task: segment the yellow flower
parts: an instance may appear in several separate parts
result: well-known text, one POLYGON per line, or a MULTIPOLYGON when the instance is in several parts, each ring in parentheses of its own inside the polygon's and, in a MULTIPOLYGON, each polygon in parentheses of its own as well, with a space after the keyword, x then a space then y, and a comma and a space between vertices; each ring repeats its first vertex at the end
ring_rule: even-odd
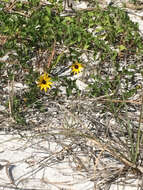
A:
POLYGON ((72 63, 71 70, 72 68, 72 73, 74 73, 74 75, 79 73, 79 71, 80 73, 83 67, 82 64, 81 64, 76 61, 73 65, 72 63))
POLYGON ((51 80, 50 76, 49 78, 47 73, 45 73, 39 77, 39 80, 37 86, 40 87, 41 90, 43 90, 44 88, 45 92, 47 92, 47 88, 51 88, 52 82, 49 80, 51 80))

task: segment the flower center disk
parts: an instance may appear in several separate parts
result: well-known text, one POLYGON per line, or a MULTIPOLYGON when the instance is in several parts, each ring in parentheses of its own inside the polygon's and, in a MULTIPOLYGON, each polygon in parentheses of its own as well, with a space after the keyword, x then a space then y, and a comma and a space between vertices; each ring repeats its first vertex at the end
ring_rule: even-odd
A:
POLYGON ((44 80, 42 80, 42 84, 46 84, 46 81, 44 80))
POLYGON ((75 69, 78 69, 80 67, 77 65, 75 65, 75 69))

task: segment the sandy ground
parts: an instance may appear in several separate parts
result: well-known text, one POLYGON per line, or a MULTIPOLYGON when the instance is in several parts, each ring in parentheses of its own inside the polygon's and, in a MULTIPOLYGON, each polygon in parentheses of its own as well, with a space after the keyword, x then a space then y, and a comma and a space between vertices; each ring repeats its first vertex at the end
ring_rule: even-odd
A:
POLYGON ((18 135, 7 135, 1 132, 0 135, 0 189, 8 190, 9 189, 16 189, 16 187, 23 190, 32 189, 43 189, 41 190, 48 189, 54 190, 65 189, 69 189, 76 190, 84 188, 85 189, 93 189, 94 184, 88 180, 89 179, 80 172, 77 172, 72 170, 68 159, 64 159, 61 163, 57 158, 55 152, 59 152, 61 147, 56 147, 58 146, 54 142, 49 144, 48 141, 43 140, 39 139, 23 139, 18 135), (51 154, 53 151, 53 156, 52 160, 49 156, 49 152, 51 154))
MULTIPOLYGON (((50 143, 48 141, 36 138, 36 139, 31 138, 29 132, 29 138, 24 139, 18 135, 14 135, 6 134, 5 132, 1 132, 0 135, 0 190, 11 190, 9 189, 17 190, 15 189, 24 190, 40 190, 38 189, 45 190, 82 190, 80 189, 89 190, 94 190, 94 183, 82 172, 77 170, 73 170, 72 163, 68 156, 63 160, 59 161, 55 153, 60 151, 61 147, 54 142, 50 143)), ((139 182, 135 180, 131 180, 132 186, 128 185, 124 186, 124 185, 113 184, 108 187, 107 185, 107 190, 137 190, 136 184, 139 182), (135 186, 132 185, 135 184, 135 186)))

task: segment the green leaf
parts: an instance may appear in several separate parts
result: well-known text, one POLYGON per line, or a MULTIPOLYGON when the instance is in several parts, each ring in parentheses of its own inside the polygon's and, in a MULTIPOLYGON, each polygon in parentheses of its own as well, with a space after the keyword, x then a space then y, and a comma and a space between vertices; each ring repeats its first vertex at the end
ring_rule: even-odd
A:
POLYGON ((123 45, 120 45, 119 48, 120 52, 121 51, 128 49, 123 45))
POLYGON ((47 5, 45 9, 49 17, 51 16, 51 7, 50 9, 47 5))

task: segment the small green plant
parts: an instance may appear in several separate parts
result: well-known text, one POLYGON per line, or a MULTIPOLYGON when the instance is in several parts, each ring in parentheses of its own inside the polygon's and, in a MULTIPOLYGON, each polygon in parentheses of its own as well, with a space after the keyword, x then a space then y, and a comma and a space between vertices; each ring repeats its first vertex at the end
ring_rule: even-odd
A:
MULTIPOLYGON (((88 96, 99 96, 113 92, 114 94, 114 98, 118 97, 120 88, 121 81, 125 80, 126 91, 124 92, 124 97, 127 98, 131 97, 136 91, 136 89, 128 87, 132 79, 127 77, 133 76, 131 77, 133 78, 136 72, 136 68, 130 72, 129 69, 134 65, 128 64, 122 69, 119 60, 125 57, 130 56, 141 55, 143 51, 142 39, 139 34, 137 24, 134 24, 129 18, 126 12, 118 8, 110 6, 104 11, 97 5, 92 11, 76 11, 74 18, 69 16, 62 17, 60 15, 63 10, 62 3, 60 2, 54 1, 49 5, 42 6, 38 0, 37 1, 19 2, 14 3, 14 7, 10 13, 6 6, 7 1, 3 1, 1 5, 0 17, 1 23, 0 34, 7 37, 6 42, 2 45, 1 52, 1 56, 12 50, 9 55, 14 63, 10 74, 13 74, 18 71, 23 74, 22 82, 28 84, 31 89, 35 88, 36 82, 41 74, 38 70, 38 67, 52 76, 59 77, 52 74, 58 65, 62 66, 68 61, 78 60, 78 59, 84 52, 93 51, 93 58, 97 59, 96 56, 100 51, 100 58, 101 60, 98 66, 98 75, 93 77, 97 79, 93 84, 89 84, 91 91, 88 96), (112 78, 109 71, 105 72, 104 65, 108 62, 107 67, 113 67, 112 78), (66 57, 64 52, 65 46, 69 52, 66 57), (45 50, 47 53, 45 58, 44 54, 45 50), (31 61, 36 58, 35 62, 31 61)), ((78 64, 78 69, 75 68, 73 62, 72 71, 76 74, 81 68, 83 66, 78 64)), ((67 94, 68 96, 72 85, 68 81, 67 86, 67 94)), ((4 63, 0 65, 4 70, 4 63)), ((41 86, 46 91, 47 87, 41 86)))

